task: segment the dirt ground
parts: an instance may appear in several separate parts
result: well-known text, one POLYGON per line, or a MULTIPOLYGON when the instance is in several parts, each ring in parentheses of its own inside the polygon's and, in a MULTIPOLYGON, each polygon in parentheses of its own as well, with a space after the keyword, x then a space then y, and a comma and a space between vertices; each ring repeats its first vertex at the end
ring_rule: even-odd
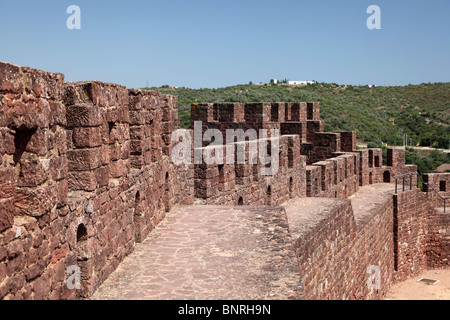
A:
POLYGON ((418 276, 397 284, 393 286, 386 296, 386 300, 450 300, 450 268, 445 270, 429 270, 424 272, 418 276), (416 281, 423 278, 439 280, 438 284, 430 285, 416 281))

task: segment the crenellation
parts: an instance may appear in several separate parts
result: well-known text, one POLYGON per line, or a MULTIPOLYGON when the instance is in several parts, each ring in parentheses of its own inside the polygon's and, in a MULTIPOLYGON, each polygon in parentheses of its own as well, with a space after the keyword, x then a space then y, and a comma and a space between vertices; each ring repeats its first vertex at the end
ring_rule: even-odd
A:
POLYGON ((336 131, 338 132, 335 132, 340 134, 341 142, 341 151, 344 152, 352 152, 356 151, 356 132, 336 131))
POLYGON ((302 294, 309 299, 382 299, 391 284, 428 267, 448 267, 448 214, 443 212, 441 199, 430 187, 450 197, 450 174, 424 174, 425 192, 417 188, 417 176, 405 181, 405 193, 400 179, 399 193, 394 194, 394 176, 418 171, 415 165, 405 165, 405 149, 389 147, 385 166, 381 149, 356 150, 356 132, 324 132, 324 123, 320 118, 320 106, 318 102, 236 103, 193 104, 191 108, 191 130, 185 132, 190 138, 191 162, 175 165, 172 160, 172 150, 179 141, 172 141, 172 134, 178 127, 178 97, 96 81, 64 82, 65 75, 0 63, 0 221, 0 299, 74 299, 90 297, 123 261, 178 206, 196 207, 209 205, 265 209, 268 218, 274 209, 289 222, 277 227, 289 229, 289 239, 295 248, 302 294), (196 128, 203 135, 209 129, 218 129, 222 134, 243 132, 245 139, 213 143, 203 140, 200 146, 195 145, 196 128), (367 266, 379 266, 383 281, 379 290, 369 290, 366 285, 367 266), (72 266, 82 271, 81 290, 72 290, 67 286, 66 275, 72 266), (199 153, 203 157, 201 164, 193 161, 199 153), (268 163, 263 160, 261 152, 271 159, 268 163), (246 156, 241 163, 238 154, 246 156))
POLYGON ((307 119, 310 120, 320 120, 320 107, 318 102, 308 102, 307 105, 307 119))

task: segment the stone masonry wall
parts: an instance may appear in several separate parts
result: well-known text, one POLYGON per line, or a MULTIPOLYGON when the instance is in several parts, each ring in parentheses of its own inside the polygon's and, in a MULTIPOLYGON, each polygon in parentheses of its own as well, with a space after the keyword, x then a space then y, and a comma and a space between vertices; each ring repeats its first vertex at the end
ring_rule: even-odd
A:
MULTIPOLYGON (((438 207, 444 207, 444 200, 440 197, 450 197, 450 173, 431 173, 429 174, 424 174, 423 179, 425 183, 423 187, 423 191, 427 193, 427 197, 428 201, 432 202, 433 206, 438 207)), ((450 199, 446 200, 446 204, 450 209, 450 199)))
POLYGON ((170 137, 173 130, 178 127, 177 99, 173 97, 147 91, 128 90, 123 86, 98 82, 64 83, 64 75, 0 63, 0 189, 0 299, 70 299, 89 296, 115 269, 119 264, 165 215, 176 203, 193 204, 193 166, 175 166, 169 160, 172 144, 170 137), (66 281, 73 266, 81 269, 81 290, 69 290, 66 281))
POLYGON ((295 246, 305 290, 305 298, 322 300, 335 299, 383 299, 393 283, 415 276, 428 267, 448 267, 448 228, 450 220, 442 211, 436 212, 426 200, 425 195, 417 188, 393 195, 390 185, 383 185, 383 192, 376 191, 377 186, 368 186, 350 200, 323 198, 298 199, 285 205, 292 235, 295 241, 295 246))
POLYGON ((427 221, 428 229, 427 248, 426 252, 427 256, 427 263, 429 268, 440 268, 449 267, 450 251, 450 198, 446 200, 446 209, 444 212, 444 200, 438 196, 431 186, 443 197, 450 197, 450 173, 436 173, 434 174, 428 174, 424 175, 424 181, 430 184, 430 186, 424 185, 427 200, 433 208, 433 209, 428 212, 427 221))
POLYGON ((392 211, 393 213, 393 204, 392 197, 388 196, 387 199, 377 202, 374 207, 366 208, 361 211, 356 208, 356 203, 354 203, 354 211, 357 225, 356 240, 353 245, 351 257, 357 257, 356 264, 350 264, 354 269, 354 276, 358 284, 355 289, 352 299, 365 300, 374 300, 383 299, 393 283, 394 273, 393 226, 392 211), (368 286, 370 281, 373 287, 368 286))
POLYGON ((62 282, 65 278, 65 266, 61 258, 66 255, 72 241, 69 209, 67 197, 68 185, 68 167, 66 137, 66 111, 63 104, 64 78, 62 74, 45 72, 4 63, 0 63, 0 243, 0 299, 40 299, 50 296, 57 298, 62 294, 62 282))
POLYGON ((426 250, 427 260, 427 268, 448 268, 450 265, 449 258, 450 260, 450 214, 448 210, 444 212, 443 208, 435 208, 429 211, 427 219, 428 230, 426 250))
POLYGON ((350 200, 319 198, 314 198, 287 205, 287 214, 290 221, 290 229, 295 241, 296 254, 298 258, 300 272, 304 283, 305 298, 312 300, 327 300, 382 299, 392 284, 394 263, 392 224, 392 211, 393 207, 392 198, 387 195, 374 207, 367 210, 359 210, 355 211, 350 200), (368 271, 370 267, 377 267, 379 271, 379 282, 374 289, 368 286, 368 280, 371 275, 368 271))
MULTIPOLYGON (((266 103, 196 104, 192 106, 192 123, 202 121, 201 134, 212 128, 224 133, 229 129, 276 129, 280 130, 278 162, 279 168, 275 175, 265 176, 260 173, 268 165, 250 163, 257 155, 252 152, 251 144, 276 143, 272 136, 215 145, 206 140, 191 150, 214 156, 223 151, 224 163, 174 165, 170 158, 174 144, 170 136, 178 126, 178 102, 176 97, 144 90, 129 90, 122 86, 95 81, 65 83, 63 75, 0 62, 0 299, 74 299, 91 295, 99 286, 152 230, 174 206, 197 204, 278 206, 292 199, 299 200, 288 212, 291 233, 296 237, 296 252, 305 287, 305 297, 312 299, 381 299, 391 283, 416 274, 427 267, 448 267, 450 221, 441 208, 443 203, 433 192, 421 193, 416 178, 392 197, 394 176, 417 171, 417 167, 404 165, 405 151, 400 148, 388 149, 387 165, 383 166, 381 149, 356 150, 355 132, 324 132, 319 103, 266 103), (359 192, 382 182, 389 195, 367 210, 361 209, 356 200, 364 204, 370 197, 359 192), (367 266, 379 266, 382 280, 378 291, 367 287, 367 266), (81 290, 70 290, 67 286, 68 271, 74 267, 81 270, 81 290), (229 164, 225 161, 229 151, 244 148, 247 162, 229 164), (315 215, 289 215, 308 201, 315 203, 315 215)), ((423 178, 446 196, 450 195, 450 174, 429 175, 423 178)))
POLYGON ((348 299, 352 296, 351 287, 346 285, 349 278, 347 273, 349 269, 348 261, 349 254, 348 250, 355 238, 355 221, 352 212, 349 200, 340 200, 333 204, 328 204, 326 209, 319 212, 309 219, 304 221, 300 220, 298 224, 299 230, 295 230, 296 224, 292 225, 294 220, 288 213, 288 219, 291 219, 290 227, 293 234, 300 272, 303 280, 305 299, 310 300, 339 299, 348 299))
POLYGON ((265 167, 258 158, 257 154, 252 153, 252 150, 258 150, 258 145, 262 140, 249 141, 223 146, 210 146, 194 150, 203 154, 222 154, 222 159, 221 163, 208 164, 204 163, 195 165, 195 195, 198 204, 245 205, 278 205, 292 198, 305 196, 305 159, 300 154, 300 144, 298 136, 289 136, 285 135, 279 139, 278 169, 276 174, 267 176, 261 172, 265 167), (245 163, 228 164, 226 160, 227 155, 233 152, 236 157, 240 145, 245 151, 245 163), (249 160, 257 158, 253 163, 249 160), (253 145, 255 149, 250 146, 253 145))
POLYGON ((431 208, 425 197, 417 187, 412 190, 408 190, 394 195, 394 249, 395 263, 394 267, 396 272, 395 279, 401 281, 409 277, 417 274, 426 268, 426 251, 425 251, 427 239, 427 217, 431 208))

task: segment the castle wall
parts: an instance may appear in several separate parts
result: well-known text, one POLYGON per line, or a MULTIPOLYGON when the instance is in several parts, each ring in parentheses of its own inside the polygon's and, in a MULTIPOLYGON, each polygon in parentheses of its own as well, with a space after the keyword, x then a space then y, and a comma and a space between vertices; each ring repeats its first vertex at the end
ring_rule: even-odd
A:
POLYGON ((323 198, 314 198, 294 200, 284 205, 290 222, 290 230, 295 242, 296 253, 304 286, 305 299, 320 300, 378 299, 383 298, 392 283, 394 269, 393 239, 392 228, 393 223, 392 216, 393 205, 392 198, 386 193, 377 202, 375 206, 361 210, 361 205, 350 200, 323 198), (379 272, 377 276, 378 283, 374 283, 374 287, 369 287, 368 283, 372 270, 379 272))
POLYGON ((68 164, 65 126, 66 122, 66 111, 63 104, 64 86, 64 75, 26 68, 4 63, 0 63, 0 190, 0 298, 23 299, 39 299, 47 297, 50 292, 61 292, 65 275, 65 266, 62 257, 66 255, 73 240, 72 225, 68 222, 70 215, 67 196, 68 184, 68 164))
POLYGON ((193 204, 193 165, 175 166, 170 160, 172 131, 178 127, 177 98, 147 91, 128 90, 123 86, 98 82, 64 83, 64 75, 0 63, 0 169, 2 177, 0 184, 0 286, 0 299, 69 299, 88 296, 113 272, 124 257, 133 251, 135 243, 142 241, 176 203, 193 204), (73 266, 81 269, 81 286, 80 290, 71 290, 66 286, 67 273, 73 266))
MULTIPOLYGON (((355 132, 323 132, 319 103, 266 103, 196 104, 192 106, 192 121, 202 121, 202 135, 209 129, 219 129, 224 135, 227 129, 255 129, 280 129, 278 168, 274 175, 264 176, 261 171, 270 165, 249 162, 260 154, 251 147, 269 141, 269 155, 276 140, 270 136, 248 141, 235 141, 217 146, 205 140, 191 151, 214 156, 222 152, 223 163, 174 165, 170 159, 175 142, 171 141, 171 134, 178 126, 178 102, 176 97, 144 90, 129 90, 122 86, 95 81, 64 83, 64 75, 0 63, 0 215, 0 299, 71 299, 89 296, 146 237, 174 206, 193 204, 275 206, 293 202, 294 206, 287 210, 290 230, 297 240, 296 251, 305 286, 305 296, 314 299, 381 299, 391 283, 413 275, 427 267, 446 267, 450 253, 448 216, 440 208, 443 204, 434 192, 422 193, 417 188, 417 177, 405 181, 405 193, 399 179, 399 193, 393 197, 395 175, 418 171, 416 167, 404 165, 405 151, 400 148, 388 149, 387 166, 383 165, 381 149, 356 150, 355 132), (380 290, 367 288, 367 266, 379 266, 381 274, 380 290), (67 287, 68 272, 73 266, 81 269, 81 289, 74 291, 67 287), (227 164, 228 153, 243 148, 247 162, 227 164), (367 193, 368 188, 381 188, 384 192, 371 208, 363 207, 375 192, 367 193), (313 214, 303 214, 309 209, 313 206, 313 214)), ((450 195, 450 174, 429 174, 423 178, 446 196, 450 195)))
POLYGON ((290 230, 295 242, 296 253, 305 289, 305 298, 314 300, 343 299, 383 299, 393 283, 415 276, 428 267, 448 267, 448 241, 441 239, 449 236, 438 232, 449 225, 448 216, 434 210, 426 200, 424 194, 417 188, 393 195, 391 185, 383 184, 376 186, 367 186, 350 200, 323 198, 308 198, 292 200, 284 205, 290 224, 290 230), (436 237, 441 237, 438 242, 436 237))
MULTIPOLYGON (((353 275, 359 285, 355 287, 351 299, 366 300, 374 300, 383 299, 393 283, 394 275, 393 224, 392 214, 393 210, 393 200, 388 187, 387 196, 384 194, 378 199, 372 199, 380 195, 375 192, 367 192, 365 198, 359 197, 352 201, 352 206, 356 221, 357 228, 355 241, 351 250, 350 257, 357 257, 357 260, 350 264, 353 271, 353 275)), ((353 286, 350 282, 348 285, 353 286)))
POLYGON ((446 200, 446 209, 444 212, 444 200, 438 196, 431 186, 443 197, 450 197, 450 173, 435 173, 423 175, 424 181, 430 184, 430 186, 424 185, 425 196, 430 204, 434 209, 429 211, 427 216, 428 234, 427 251, 426 249, 427 259, 428 268, 440 268, 449 267, 450 251, 450 198, 446 200))
POLYGON ((396 273, 395 278, 398 282, 404 280, 411 276, 417 275, 426 268, 426 253, 425 249, 427 241, 427 227, 426 220, 431 208, 424 196, 417 187, 412 190, 407 190, 394 195, 394 239, 395 269, 396 273))
MULTIPOLYGON (((428 201, 432 202, 434 207, 444 207, 444 200, 440 197, 446 197, 450 197, 450 173, 432 173, 423 175, 423 180, 425 183, 423 187, 423 191, 427 193, 427 197, 428 201), (437 191, 441 196, 438 195, 435 191, 437 191)), ((450 208, 450 198, 446 202, 447 207, 450 208)))
POLYGON ((257 154, 250 152, 254 150, 251 144, 257 148, 261 140, 241 142, 225 146, 209 146, 196 150, 204 155, 222 155, 222 161, 218 161, 211 164, 204 163, 195 165, 195 195, 198 203, 205 204, 240 205, 278 205, 294 197, 305 196, 305 159, 300 154, 300 145, 299 136, 281 136, 279 143, 278 169, 274 175, 265 176, 262 172, 266 167, 258 158, 257 154), (226 160, 230 147, 236 157, 239 145, 242 145, 245 152, 245 162, 240 165, 237 161, 230 165, 226 160), (256 159, 257 163, 249 159, 256 159))
POLYGON ((427 219, 428 233, 426 250, 427 258, 427 268, 448 268, 450 265, 449 258, 450 260, 450 214, 448 210, 444 212, 443 208, 435 208, 429 211, 427 219))

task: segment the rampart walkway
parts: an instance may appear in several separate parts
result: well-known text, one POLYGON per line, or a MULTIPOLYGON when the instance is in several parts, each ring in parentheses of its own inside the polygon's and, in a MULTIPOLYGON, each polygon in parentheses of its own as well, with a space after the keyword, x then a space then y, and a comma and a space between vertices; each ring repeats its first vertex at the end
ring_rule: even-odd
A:
MULTIPOLYGON (((223 299, 227 300, 242 299, 301 299, 303 290, 291 233, 298 237, 298 228, 302 228, 305 218, 313 224, 317 214, 326 209, 342 202, 344 200, 317 198, 303 198, 293 200, 285 204, 284 208, 252 207, 196 206, 179 207, 172 211, 142 244, 138 244, 135 250, 102 285, 91 299, 223 299), (296 223, 295 217, 289 214, 297 207, 299 219, 296 223), (293 225, 290 234, 287 217, 293 225)), ((357 206, 357 216, 364 211, 360 204, 369 210, 381 200, 385 200, 394 185, 382 185, 366 187, 372 196, 368 198, 364 187, 352 200, 357 206), (365 204, 359 203, 359 193, 366 199, 365 204)))
POLYGON ((302 288, 285 214, 282 209, 259 207, 190 206, 174 209, 142 244, 138 244, 134 252, 123 261, 118 268, 97 291, 91 299, 174 299, 178 300, 239 299, 261 300, 268 299, 299 299, 302 288))

